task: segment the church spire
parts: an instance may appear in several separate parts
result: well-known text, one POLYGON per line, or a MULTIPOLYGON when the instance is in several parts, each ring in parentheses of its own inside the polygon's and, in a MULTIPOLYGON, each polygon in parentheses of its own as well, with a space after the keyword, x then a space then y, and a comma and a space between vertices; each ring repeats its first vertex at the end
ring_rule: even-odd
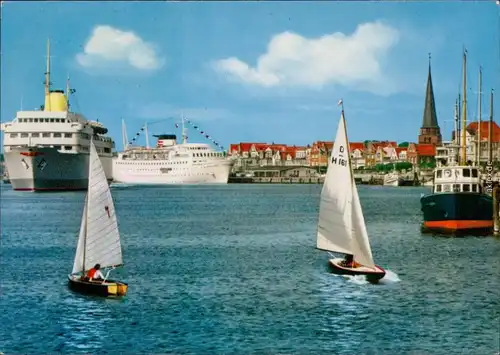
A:
POLYGON ((431 55, 429 52, 429 60, 428 75, 426 93, 424 112, 423 117, 422 128, 434 128, 438 127, 437 117, 433 90, 431 70, 431 55))

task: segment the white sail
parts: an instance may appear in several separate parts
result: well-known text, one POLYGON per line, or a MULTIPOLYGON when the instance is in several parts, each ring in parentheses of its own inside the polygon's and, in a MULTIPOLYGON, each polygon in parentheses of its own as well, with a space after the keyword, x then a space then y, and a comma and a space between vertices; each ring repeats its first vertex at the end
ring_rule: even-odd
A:
POLYGON ((75 257, 75 266, 73 272, 85 271, 93 267, 96 263, 100 264, 102 268, 121 265, 123 263, 120 238, 113 200, 105 174, 93 142, 90 144, 89 167, 89 180, 86 204, 86 211, 84 207, 84 218, 86 222, 85 227, 82 222, 82 230, 85 229, 84 240, 84 248, 77 248, 77 253, 75 257), (80 258, 85 261, 82 263, 77 263, 80 258))
POLYGON ((356 261, 364 266, 374 268, 375 266, 373 259, 365 222, 359 197, 355 183, 353 183, 352 215, 353 219, 352 225, 353 229, 352 248, 352 253, 356 261))
POLYGON ((317 240, 317 248, 328 251, 352 254, 357 262, 368 267, 374 267, 372 255, 365 223, 357 189, 353 177, 350 161, 349 146, 343 110, 329 162, 327 173, 321 194, 317 240))
POLYGON ((83 251, 85 247, 86 228, 87 214, 87 200, 88 196, 86 195, 83 213, 81 223, 78 242, 74 262, 72 273, 74 274, 83 271, 84 269, 83 261, 84 253, 83 251))
POLYGON ((351 240, 352 210, 352 189, 349 151, 344 118, 342 113, 332 151, 329 161, 327 172, 321 194, 317 239, 317 248, 324 250, 338 252, 348 254, 352 254, 351 240))

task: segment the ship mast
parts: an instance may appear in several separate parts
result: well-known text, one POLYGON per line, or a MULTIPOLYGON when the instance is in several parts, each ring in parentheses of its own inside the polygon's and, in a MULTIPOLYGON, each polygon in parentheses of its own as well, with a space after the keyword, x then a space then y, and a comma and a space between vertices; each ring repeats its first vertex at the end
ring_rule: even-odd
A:
POLYGON ((45 83, 45 98, 49 98, 46 100, 49 106, 47 109, 47 107, 44 109, 50 111, 50 97, 49 99, 50 92, 50 39, 47 39, 47 55, 46 62, 45 83))
POLYGON ((493 98, 494 94, 494 90, 492 88, 490 96, 490 111, 488 135, 488 160, 490 165, 492 162, 492 128, 493 120, 493 102, 494 102, 493 98))
POLYGON ((149 143, 149 134, 148 130, 147 121, 145 124, 145 128, 146 144, 146 148, 148 149, 150 148, 149 143))
POLYGON ((128 148, 129 143, 128 142, 126 127, 124 119, 122 117, 122 141, 124 149, 125 152, 128 148))
POLYGON ((69 112, 70 102, 70 79, 69 72, 67 76, 66 89, 66 95, 67 109, 69 112))
POLYGON ((467 55, 467 51, 464 47, 463 56, 463 99, 462 122, 462 158, 461 165, 466 165, 467 161, 466 156, 466 128, 467 114, 467 110, 466 81, 466 73, 467 55))
POLYGON ((482 108, 482 68, 480 65, 479 70, 479 85, 478 102, 479 100, 478 107, 479 112, 478 117, 478 127, 476 132, 477 138, 477 163, 476 165, 480 166, 481 162, 481 136, 482 108))
POLYGON ((183 115, 184 114, 181 114, 182 130, 182 143, 185 144, 187 143, 187 138, 185 124, 185 119, 183 115))

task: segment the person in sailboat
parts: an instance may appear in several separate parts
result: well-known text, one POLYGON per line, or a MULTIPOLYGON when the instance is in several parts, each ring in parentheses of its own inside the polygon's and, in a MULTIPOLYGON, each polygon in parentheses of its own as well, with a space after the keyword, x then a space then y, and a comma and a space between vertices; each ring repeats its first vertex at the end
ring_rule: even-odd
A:
POLYGON ((89 281, 103 281, 104 279, 104 277, 100 270, 100 265, 98 262, 97 264, 87 272, 86 277, 89 281))
POLYGON ((344 259, 342 263, 342 266, 346 267, 355 268, 361 265, 354 261, 354 258, 352 254, 346 254, 344 259))

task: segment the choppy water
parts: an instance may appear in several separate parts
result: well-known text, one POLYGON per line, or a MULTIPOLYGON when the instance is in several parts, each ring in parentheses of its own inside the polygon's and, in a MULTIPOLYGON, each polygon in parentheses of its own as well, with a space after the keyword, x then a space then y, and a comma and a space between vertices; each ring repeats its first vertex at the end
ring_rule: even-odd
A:
POLYGON ((390 270, 389 281, 376 285, 332 275, 327 270, 327 253, 314 249, 320 185, 228 185, 155 188, 118 187, 113 190, 121 230, 126 266, 116 273, 130 284, 128 296, 123 301, 80 296, 68 290, 65 280, 73 264, 84 193, 30 194, 4 189, 1 196, 1 243, 0 350, 7 354, 108 353, 278 354, 493 354, 500 350, 500 240, 493 238, 441 238, 420 235, 419 195, 424 189, 404 188, 360 187, 360 194, 376 263, 390 270))

